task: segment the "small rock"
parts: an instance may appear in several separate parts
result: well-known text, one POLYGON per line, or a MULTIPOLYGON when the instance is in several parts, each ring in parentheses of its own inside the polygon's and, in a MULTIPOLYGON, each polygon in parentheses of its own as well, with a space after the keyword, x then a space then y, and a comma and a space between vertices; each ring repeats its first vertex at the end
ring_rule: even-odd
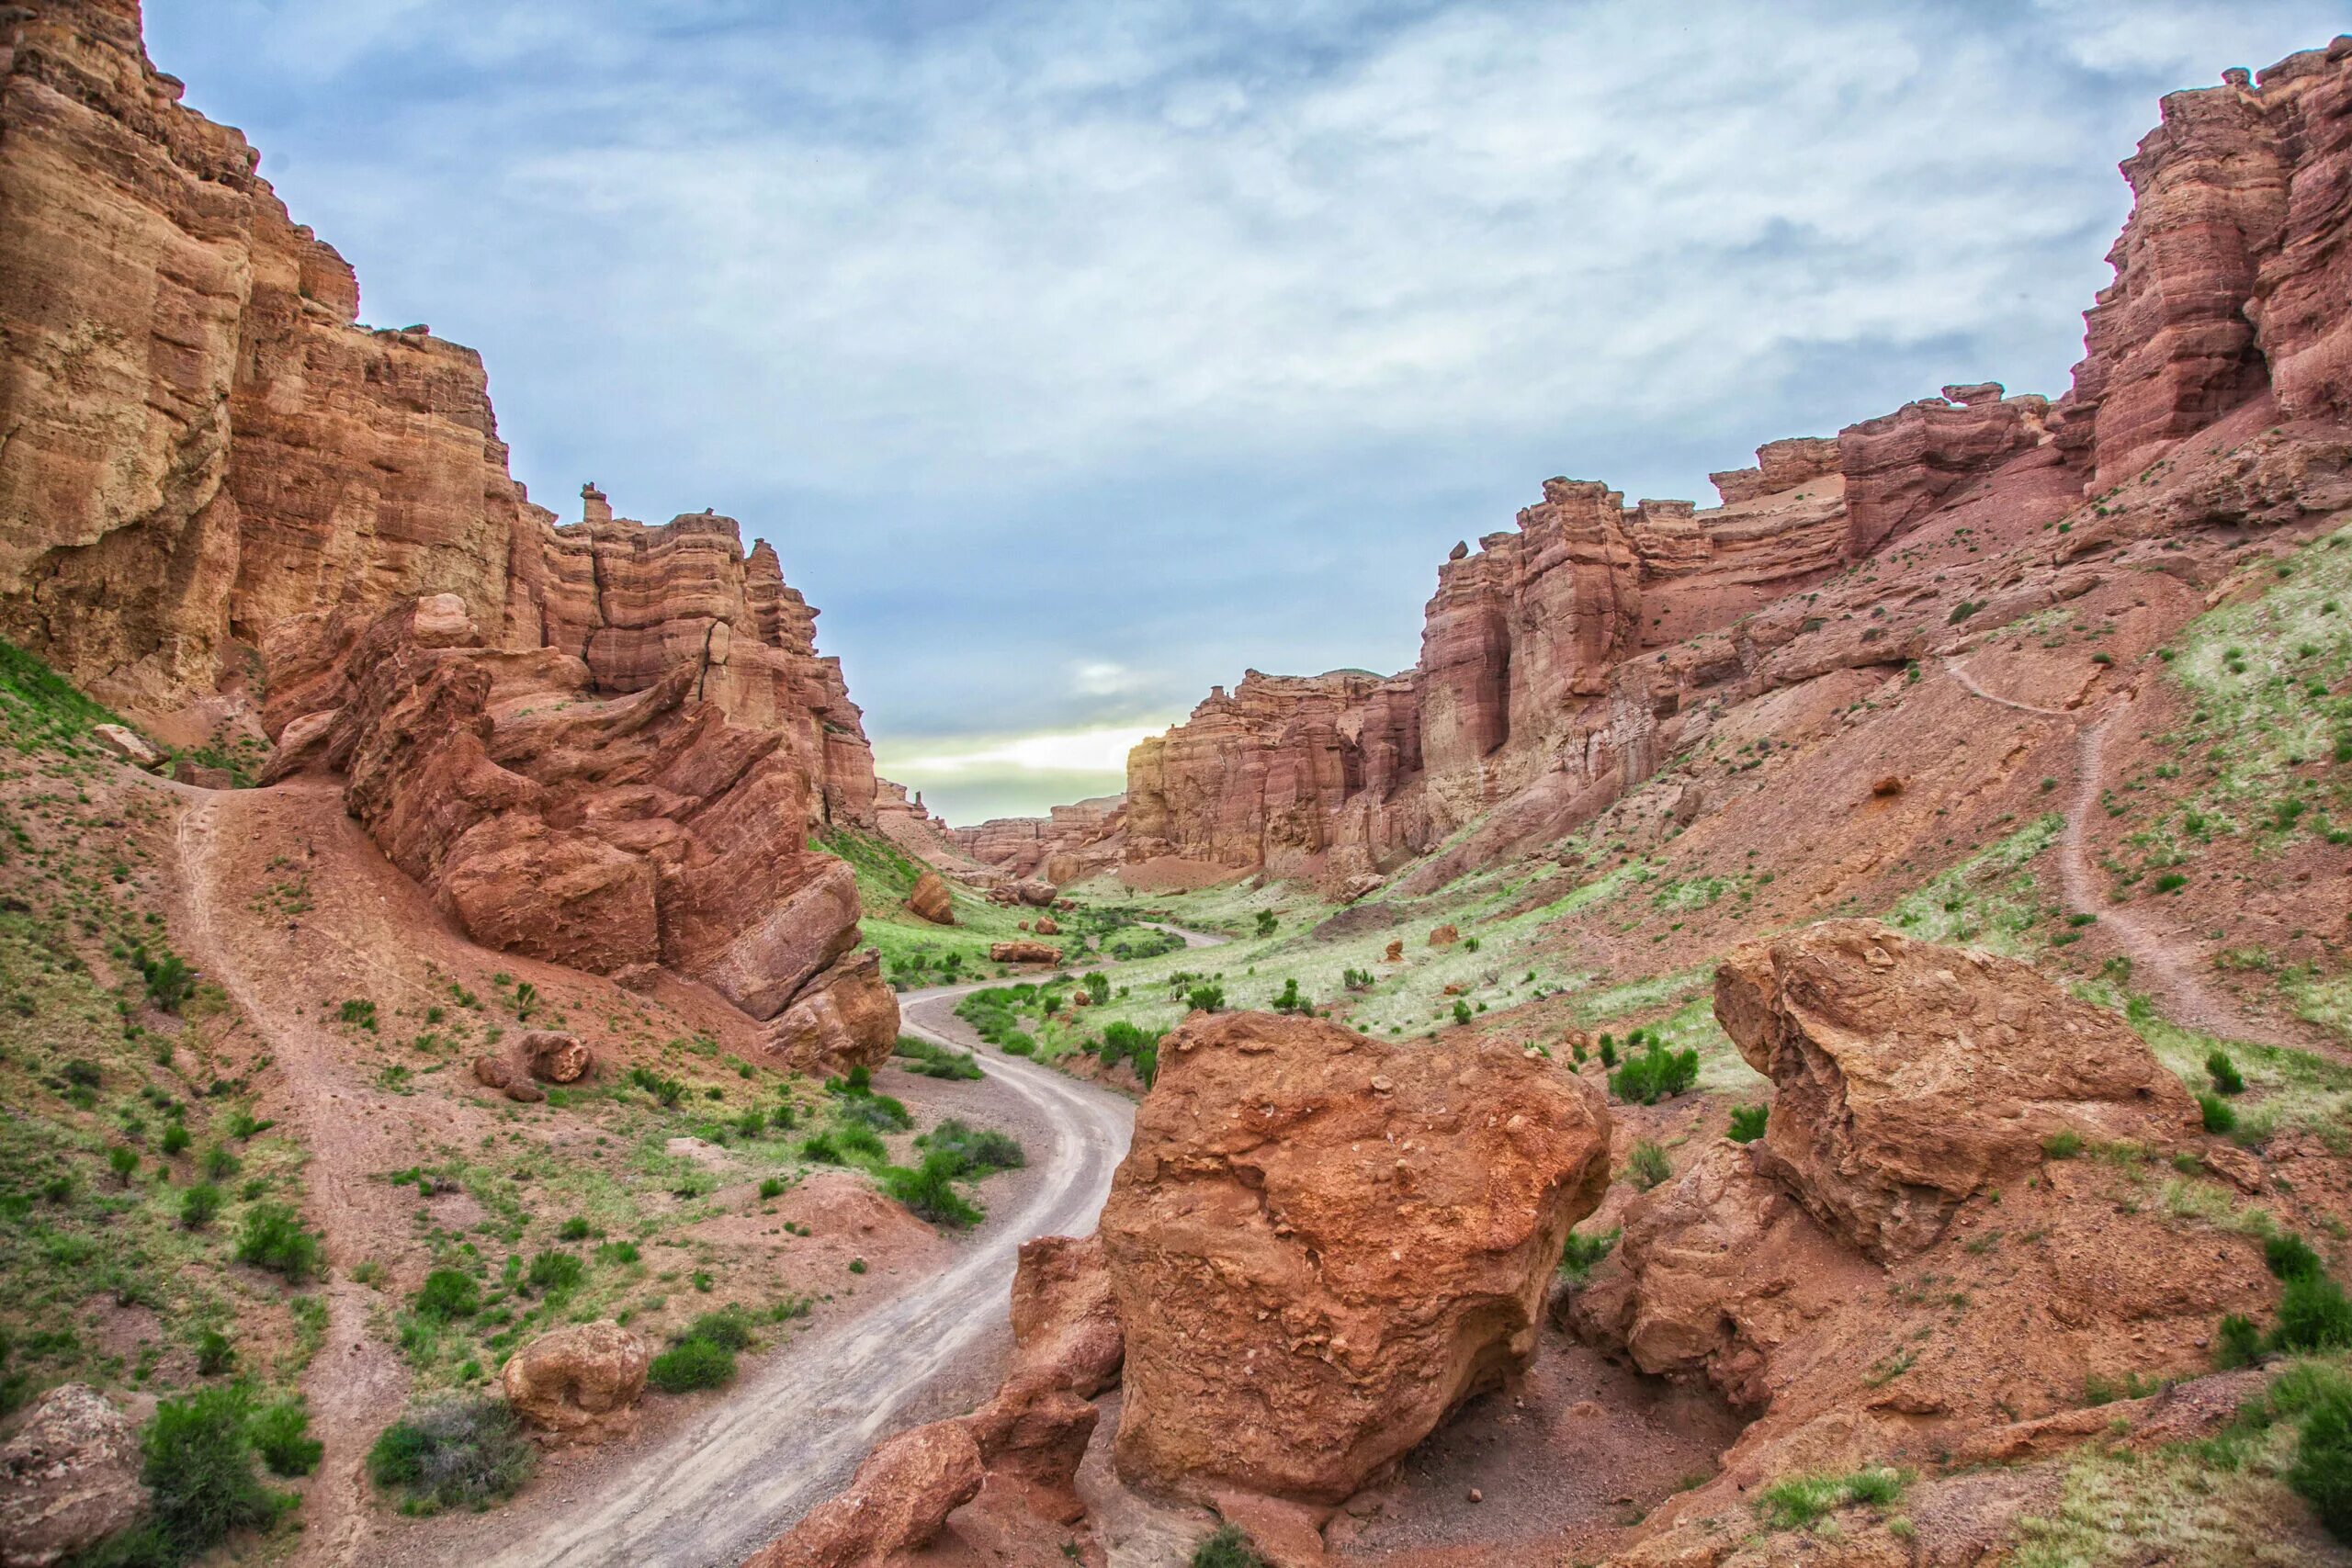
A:
POLYGON ((160 773, 167 761, 166 755, 139 734, 126 727, 109 723, 102 723, 92 727, 92 737, 104 748, 132 765, 152 773, 160 773))

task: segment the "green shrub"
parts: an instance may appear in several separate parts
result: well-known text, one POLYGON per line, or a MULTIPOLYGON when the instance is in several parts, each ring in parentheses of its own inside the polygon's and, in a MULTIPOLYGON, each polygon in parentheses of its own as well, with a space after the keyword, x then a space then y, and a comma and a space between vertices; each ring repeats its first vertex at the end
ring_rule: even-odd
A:
POLYGON ((207 1327, 198 1334, 196 1348, 196 1362, 199 1375, 209 1377, 220 1375, 233 1369, 237 1357, 232 1342, 225 1334, 216 1328, 207 1327))
POLYGON ((1558 1270, 1574 1282, 1582 1285, 1589 1278, 1591 1270, 1613 1249, 1621 1235, 1621 1228, 1614 1228, 1586 1237, 1572 1231, 1566 1240, 1558 1270))
POLYGON ((2324 1273, 2312 1272, 2290 1279, 2282 1293, 2278 1322, 2270 1339, 2276 1348, 2293 1350, 2315 1350, 2352 1346, 2352 1302, 2347 1302, 2341 1287, 2324 1273))
POLYGON ((247 1426, 247 1398, 241 1387, 224 1386, 163 1402, 142 1435, 142 1474, 158 1533, 184 1558, 208 1551, 235 1529, 269 1524, 281 1506, 256 1477, 247 1426))
POLYGON ((2043 1139, 2041 1149, 2047 1158, 2057 1160, 2073 1159, 2080 1154, 2085 1143, 2079 1134, 2071 1129, 2064 1129, 2043 1139))
POLYGON ((863 1126, 853 1126, 840 1129, 836 1135, 840 1148, 845 1156, 876 1159, 886 1157, 887 1149, 878 1134, 869 1128, 863 1126))
POLYGON ((1108 1005, 1111 998, 1111 985, 1107 976, 1098 971, 1085 976, 1080 982, 1091 1004, 1098 1007, 1108 1005))
POLYGON ((1456 1026, 1465 1026, 1471 1023, 1474 1018, 1473 1010, 1467 1000, 1458 999, 1453 1004, 1452 1012, 1453 1020, 1456 1026))
POLYGON ((699 1340, 733 1351, 748 1350, 753 1343, 753 1328, 752 1317, 741 1308, 731 1305, 698 1315, 677 1338, 677 1343, 699 1340))
POLYGON ((1001 1050, 1010 1055, 1023 1057, 1033 1057, 1036 1050, 1036 1041, 1024 1032, 1012 1031, 1006 1033, 997 1043, 1001 1050))
POLYGON ((1898 1500, 1911 1481, 1911 1472, 1886 1468, 1870 1468, 1844 1474, 1798 1476, 1771 1483, 1758 1494, 1754 1506, 1766 1529, 1789 1529, 1808 1528, 1838 1507, 1853 1504, 1884 1506, 1898 1500))
POLYGON ((107 1156, 109 1168, 119 1182, 127 1187, 140 1164, 140 1157, 136 1150, 126 1145, 116 1145, 109 1148, 107 1156))
POLYGON ((1630 1154, 1627 1168, 1628 1179, 1642 1191, 1651 1190, 1667 1179, 1670 1174, 1670 1168, 1663 1149, 1654 1142, 1645 1139, 1636 1142, 1630 1154))
POLYGON ((234 1175, 241 1168, 241 1163, 233 1153, 221 1145, 215 1143, 208 1146, 200 1159, 201 1173, 207 1180, 218 1182, 224 1180, 234 1175))
POLYGON ((430 1271, 413 1300, 413 1307, 420 1315, 444 1322, 475 1314, 481 1308, 481 1294, 476 1280, 461 1270, 445 1268, 430 1271))
POLYGON ((2253 1364, 2262 1348, 2260 1331, 2252 1320, 2241 1314, 2224 1315, 2220 1324, 2214 1340, 2212 1360, 2218 1370, 2230 1370, 2253 1364))
POLYGON ((910 1070, 933 1078, 977 1080, 984 1075, 972 1053, 948 1050, 914 1036, 899 1036, 892 1055, 907 1061, 910 1070))
POLYGON ((1190 1559, 1190 1568, 1268 1568, 1266 1560, 1257 1552, 1249 1538, 1236 1526, 1227 1522, 1199 1542, 1190 1559))
POLYGON ((1096 1048, 1098 1058, 1106 1070, 1124 1061, 1128 1062, 1138 1079, 1148 1087, 1156 1080, 1158 1048, 1163 1032, 1145 1030, 1124 1021, 1115 1021, 1106 1026, 1096 1048))
POLYGON ((1678 1052, 1667 1048, 1653 1037, 1641 1055, 1627 1057, 1624 1066, 1610 1076, 1611 1091, 1623 1102, 1649 1104, 1684 1093, 1695 1084, 1699 1069, 1699 1056, 1695 1047, 1678 1052))
POLYGON ((271 1472, 281 1477, 297 1477, 310 1474, 316 1469, 323 1451, 322 1441, 307 1436, 309 1417, 306 1401, 300 1394, 253 1412, 247 1430, 254 1446, 271 1472))
POLYGON ((619 1266, 633 1265, 639 1260, 639 1250, 634 1242, 616 1241, 604 1244, 597 1248, 596 1259, 599 1263, 619 1266))
POLYGON ((161 1151, 167 1156, 175 1156, 181 1154, 190 1145, 191 1136, 186 1126, 177 1122, 166 1127, 161 1137, 160 1145, 161 1151))
POLYGON ((2282 1232, 2271 1235, 2265 1242, 2266 1265, 2277 1279, 2287 1280, 2324 1273, 2324 1264, 2319 1254, 2299 1235, 2282 1232))
POLYGON ((182 1192, 180 1206, 180 1224, 190 1231, 205 1229, 219 1213, 223 1200, 220 1189, 210 1182, 194 1184, 182 1192))
POLYGON ((1605 1068, 1614 1068, 1618 1060, 1615 1042, 1611 1034, 1604 1032, 1599 1037, 1598 1051, 1600 1061, 1605 1068))
POLYGON ((1311 998, 1301 994, 1296 978, 1286 978, 1283 990, 1270 1003, 1273 1010, 1283 1013, 1305 1013, 1313 1011, 1314 1004, 1311 998))
POLYGON ((2215 1091, 2223 1095, 2234 1096, 2243 1092, 2245 1087, 2245 1079, 2230 1056, 2218 1048, 2208 1054, 2205 1065, 2215 1091))
POLYGON ((2295 1458, 2287 1476, 2290 1484, 2311 1506, 2315 1517, 2338 1540, 2352 1544, 2352 1401, 2337 1398, 2322 1401, 2306 1414, 2299 1430, 2295 1458))
POLYGON ((1763 1135, 1767 1128, 1770 1108, 1764 1105, 1734 1107, 1727 1134, 1732 1141, 1741 1143, 1752 1142, 1763 1135))
POLYGON ((763 1201, 774 1200, 781 1195, 786 1190, 787 1184, 780 1178, 771 1177, 763 1179, 758 1186, 758 1196, 763 1201))
POLYGON ((952 1151, 939 1150, 927 1155, 918 1168, 888 1167, 880 1174, 883 1190, 923 1220, 958 1229, 967 1228, 982 1218, 982 1212, 956 1190, 953 1183, 962 1168, 961 1161, 952 1151))
POLYGON ((999 1130, 975 1128, 957 1118, 947 1118, 914 1141, 918 1146, 950 1162, 956 1177, 1023 1168, 1026 1155, 1016 1138, 999 1130))
POLYGON ((830 1133, 821 1131, 811 1134, 801 1141, 798 1151, 801 1157, 809 1162, 838 1165, 845 1163, 842 1154, 834 1136, 830 1133))
POLYGON ((368 1456, 369 1475, 379 1488, 401 1495, 402 1512, 425 1515, 451 1506, 483 1506, 512 1495, 530 1476, 537 1452, 522 1433, 517 1418, 503 1398, 453 1398, 415 1409, 379 1435, 368 1456))
POLYGON ((1225 1004, 1224 987, 1218 982, 1193 986, 1187 994, 1187 1001, 1191 1010, 1216 1012, 1222 1010, 1225 1004))
POLYGON ((565 1292, 576 1288, 584 1275, 584 1265, 578 1256, 561 1251, 548 1250, 537 1253, 532 1259, 526 1279, 530 1291, 543 1295, 565 1292))
POLYGON ((168 951, 152 956, 143 945, 133 945, 130 954, 131 962, 140 970, 149 1001, 161 1011, 175 1014, 194 991, 198 976, 180 956, 168 951))
POLYGON ((1259 910, 1255 917, 1255 935, 1261 938, 1272 936, 1278 929, 1278 918, 1272 910, 1259 910))
POLYGON ((293 1210, 280 1203, 258 1203, 247 1213, 236 1254, 238 1261, 280 1274, 291 1284, 304 1283, 319 1271, 321 1260, 320 1239, 304 1229, 293 1210))
POLYGON ((2199 1103, 2204 1129, 2211 1134, 2226 1134, 2236 1128, 2237 1119, 2234 1109, 2222 1096, 2210 1092, 2200 1092, 2197 1097, 2199 1103))
POLYGON ((649 1382, 665 1393, 679 1393, 720 1387, 731 1382, 736 1374, 735 1351, 706 1339, 686 1339, 653 1358, 649 1370, 649 1382))

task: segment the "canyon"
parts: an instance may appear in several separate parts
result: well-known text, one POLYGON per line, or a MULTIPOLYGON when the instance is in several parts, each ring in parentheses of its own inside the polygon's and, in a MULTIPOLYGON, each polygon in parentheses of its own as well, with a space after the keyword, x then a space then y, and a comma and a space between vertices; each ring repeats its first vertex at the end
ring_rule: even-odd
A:
POLYGON ((2352 37, 2173 96, 2122 172, 2133 198, 2069 389, 2054 400, 1969 381, 1827 435, 1769 441, 1705 508, 1568 479, 1441 565, 1412 669, 1245 675, 1129 755, 1125 794, 957 828, 876 771, 862 713, 774 547, 715 510, 633 522, 593 482, 563 521, 513 479, 480 356, 418 326, 365 327, 354 269, 285 209, 242 135, 195 114, 144 53, 138 0, 43 0, 0 15, 0 1562, 177 1562, 257 1547, 300 1563, 731 1562, 763 1568, 1823 1565, 2347 1560, 2352 1433, 2352 37))

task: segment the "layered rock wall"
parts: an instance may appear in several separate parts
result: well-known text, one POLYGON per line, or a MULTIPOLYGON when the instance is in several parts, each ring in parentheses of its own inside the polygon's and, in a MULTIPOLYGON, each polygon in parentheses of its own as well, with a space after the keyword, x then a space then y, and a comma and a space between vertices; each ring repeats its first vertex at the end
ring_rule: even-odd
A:
POLYGON ((996 867, 1017 878, 1042 877, 1057 886, 1079 880, 1116 863, 1123 856, 1127 797, 1113 795, 1051 807, 1048 817, 1000 818, 949 830, 949 840, 957 852, 982 864, 996 867))

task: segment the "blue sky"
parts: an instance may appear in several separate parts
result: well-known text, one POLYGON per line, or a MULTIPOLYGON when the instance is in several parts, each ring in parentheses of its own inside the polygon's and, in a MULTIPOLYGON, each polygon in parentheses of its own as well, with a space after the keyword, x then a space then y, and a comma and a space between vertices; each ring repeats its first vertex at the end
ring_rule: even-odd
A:
POLYGON ((654 521, 710 505, 773 542, 846 671, 884 766, 958 822, 1117 789, 1124 746, 1252 667, 1281 672, 1409 665, 1438 562, 1454 540, 1504 529, 1550 474, 1604 479, 1631 495, 1692 497, 1764 439, 1833 430, 1958 380, 2061 392, 2128 195, 2114 167, 2155 119, 2159 95, 2327 41, 2352 16, 2310 0, 1894 0, 1882 4, 1419 3, 1416 0, 799 4, 734 0, 146 0, 150 51, 206 114, 245 130, 290 208, 356 263, 370 323, 420 322, 482 350, 518 477, 567 518, 593 477, 624 513, 654 521))

